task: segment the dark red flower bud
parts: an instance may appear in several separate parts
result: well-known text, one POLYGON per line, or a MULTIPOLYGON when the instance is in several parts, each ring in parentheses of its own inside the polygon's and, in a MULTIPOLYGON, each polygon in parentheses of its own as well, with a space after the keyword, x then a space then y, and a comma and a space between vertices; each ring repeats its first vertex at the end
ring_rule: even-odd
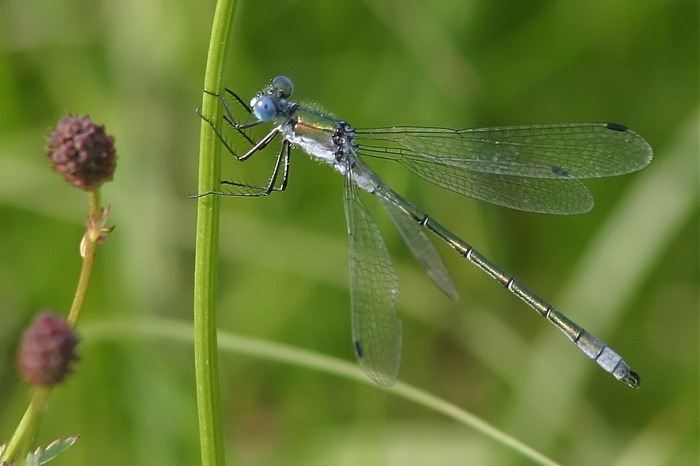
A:
POLYGON ((53 169, 57 172, 62 174, 67 181, 79 188, 89 191, 99 188, 103 183, 112 179, 116 166, 116 153, 114 145, 114 138, 106 134, 103 126, 94 124, 88 115, 75 117, 68 114, 60 120, 57 127, 48 138, 47 147, 47 154, 53 163, 53 169))
POLYGON ((47 310, 38 315, 30 326, 25 332, 18 353, 18 365, 20 373, 31 385, 50 386, 61 382, 70 374, 73 362, 79 359, 75 352, 78 342, 78 338, 70 324, 64 319, 55 315, 47 310))

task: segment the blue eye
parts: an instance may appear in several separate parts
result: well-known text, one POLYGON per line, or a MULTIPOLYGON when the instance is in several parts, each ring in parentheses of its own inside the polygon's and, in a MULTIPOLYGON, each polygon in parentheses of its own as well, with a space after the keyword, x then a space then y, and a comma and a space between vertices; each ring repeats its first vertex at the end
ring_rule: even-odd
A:
POLYGON ((270 97, 266 96, 261 96, 253 99, 251 103, 252 111, 255 116, 258 120, 264 121, 268 121, 273 120, 277 113, 277 109, 274 102, 270 97))

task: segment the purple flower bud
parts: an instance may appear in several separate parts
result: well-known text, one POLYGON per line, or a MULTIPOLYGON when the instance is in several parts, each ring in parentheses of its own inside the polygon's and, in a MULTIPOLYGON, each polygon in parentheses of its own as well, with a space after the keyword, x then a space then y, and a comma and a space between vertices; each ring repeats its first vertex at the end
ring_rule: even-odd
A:
POLYGON ((71 367, 74 361, 78 360, 75 350, 78 343, 78 338, 70 324, 64 319, 48 311, 44 311, 37 316, 31 325, 25 332, 19 349, 17 361, 19 370, 25 380, 33 385, 50 386, 60 383, 71 373, 71 367))
POLYGON ((75 117, 69 114, 60 120, 57 127, 50 135, 47 142, 47 155, 52 160, 54 171, 62 174, 66 180, 75 186, 87 191, 91 191, 100 187, 103 183, 112 179, 116 166, 116 153, 114 145, 114 138, 106 134, 103 126, 95 124, 87 115, 75 117))

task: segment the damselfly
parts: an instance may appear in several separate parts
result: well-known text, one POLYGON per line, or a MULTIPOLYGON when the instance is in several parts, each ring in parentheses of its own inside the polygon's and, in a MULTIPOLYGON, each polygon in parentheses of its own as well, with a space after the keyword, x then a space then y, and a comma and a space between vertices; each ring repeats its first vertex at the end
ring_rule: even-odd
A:
POLYGON ((460 194, 519 210, 557 214, 584 213, 592 208, 594 198, 580 180, 624 174, 641 169, 651 162, 652 149, 642 137, 622 125, 611 123, 552 124, 453 130, 444 128, 398 127, 355 129, 346 122, 320 110, 292 101, 293 84, 287 77, 279 76, 253 98, 249 106, 231 90, 217 96, 222 106, 224 123, 246 142, 247 147, 241 154, 231 145, 217 122, 202 116, 211 126, 230 152, 240 161, 245 161, 279 137, 283 140, 267 184, 257 186, 231 181, 221 182, 231 190, 213 190, 204 194, 263 196, 286 189, 291 149, 298 146, 311 157, 328 164, 344 177, 344 202, 349 238, 350 276, 353 345, 360 364, 369 377, 381 386, 391 386, 398 377, 401 356, 402 326, 394 306, 398 293, 398 283, 388 252, 378 227, 358 194, 358 188, 374 195, 384 207, 411 251, 437 285, 451 298, 457 299, 455 287, 439 255, 422 228, 427 229, 526 303, 561 331, 604 370, 631 387, 638 387, 641 379, 614 350, 579 326, 435 220, 391 189, 365 162, 365 157, 376 157, 397 162, 425 180, 460 194), (260 140, 254 140, 248 130, 267 123, 274 125, 260 140), (242 109, 255 119, 243 122, 234 117, 235 109, 242 109))

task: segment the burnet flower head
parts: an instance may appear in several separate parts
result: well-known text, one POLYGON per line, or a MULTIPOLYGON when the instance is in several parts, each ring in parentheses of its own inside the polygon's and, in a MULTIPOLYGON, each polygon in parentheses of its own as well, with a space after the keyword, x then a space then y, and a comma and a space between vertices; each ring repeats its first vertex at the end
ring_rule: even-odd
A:
POLYGON ((39 314, 24 334, 17 356, 17 362, 19 370, 23 378, 32 385, 43 386, 50 386, 60 383, 72 372, 72 367, 78 357, 75 351, 79 341, 72 327, 64 318, 60 317, 49 311, 45 311, 39 314))
POLYGON ((78 116, 69 115, 62 118, 55 129, 48 138, 47 147, 47 154, 53 163, 53 169, 64 176, 68 182, 81 189, 88 191, 96 190, 105 182, 112 179, 116 166, 116 154, 113 137, 106 134, 104 126, 95 124, 88 115, 78 116))

